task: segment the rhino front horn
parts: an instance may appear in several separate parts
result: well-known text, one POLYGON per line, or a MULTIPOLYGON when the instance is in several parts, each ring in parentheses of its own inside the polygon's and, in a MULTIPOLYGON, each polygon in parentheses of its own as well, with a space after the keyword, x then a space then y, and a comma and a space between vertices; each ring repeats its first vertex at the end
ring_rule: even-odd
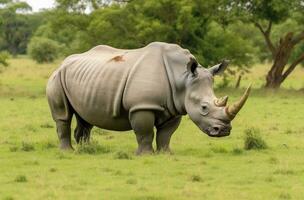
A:
POLYGON ((228 116, 230 119, 230 120, 234 119, 234 118, 241 109, 247 100, 250 93, 251 87, 251 83, 246 90, 241 98, 236 102, 231 105, 227 106, 226 108, 226 112, 228 116))

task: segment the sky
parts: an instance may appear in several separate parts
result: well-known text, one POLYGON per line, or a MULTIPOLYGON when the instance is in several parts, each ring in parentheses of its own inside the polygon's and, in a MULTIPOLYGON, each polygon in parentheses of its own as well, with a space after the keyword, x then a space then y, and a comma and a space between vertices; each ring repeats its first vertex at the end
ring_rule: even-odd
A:
POLYGON ((55 1, 56 0, 22 0, 20 1, 24 1, 26 2, 32 7, 32 11, 35 12, 39 11, 40 9, 49 8, 50 8, 54 7, 55 1))

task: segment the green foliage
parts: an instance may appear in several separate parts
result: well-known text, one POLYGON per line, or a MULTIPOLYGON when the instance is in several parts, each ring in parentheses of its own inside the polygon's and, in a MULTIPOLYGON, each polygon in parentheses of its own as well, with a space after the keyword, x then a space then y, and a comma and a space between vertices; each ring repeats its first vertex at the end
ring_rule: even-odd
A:
MULTIPOLYGON (((248 1, 246 0, 228 0, 228 5, 232 8, 230 12, 234 13, 232 19, 239 19, 241 20, 250 26, 250 23, 254 25, 259 24, 262 28, 265 34, 270 22, 272 25, 269 30, 269 34, 270 40, 274 45, 278 47, 280 39, 284 37, 288 32, 299 33, 303 31, 304 15, 303 13, 304 5, 302 0, 253 0, 248 1)), ((256 31, 252 30, 252 34, 246 34, 247 39, 249 39, 253 42, 254 46, 258 47, 260 51, 256 52, 259 59, 262 60, 273 59, 266 44, 265 39, 256 26, 256 31)), ((303 49, 303 43, 295 46, 295 49, 292 53, 289 62, 291 62, 298 58, 303 49)))
POLYGON ((251 60, 252 60, 255 49, 250 41, 235 34, 233 29, 228 29, 223 27, 218 17, 214 14, 219 7, 224 2, 216 1, 180 1, 164 0, 158 1, 148 0, 146 1, 132 1, 125 6, 114 4, 108 7, 94 11, 91 16, 91 20, 88 26, 88 34, 83 36, 81 41, 87 41, 90 47, 100 44, 107 44, 119 48, 136 48, 144 46, 153 41, 162 41, 172 43, 176 43, 190 50, 205 67, 220 61, 225 58, 231 60, 239 69, 245 65, 249 66, 251 60))
POLYGON ((4 51, 0 52, 0 65, 5 66, 3 67, 7 67, 9 65, 8 61, 7 61, 10 56, 10 55, 7 51, 4 51))
POLYGON ((250 5, 246 5, 247 10, 252 13, 254 18, 265 20, 269 20, 274 22, 277 23, 284 20, 289 16, 292 11, 294 7, 294 3, 299 0, 279 0, 281 1, 273 0, 250 0, 250 5))
POLYGON ((245 150, 260 149, 266 149, 268 147, 266 143, 262 138, 260 135, 260 130, 255 128, 250 128, 245 130, 244 147, 245 150))
MULTIPOLYGON (((202 54, 205 59, 205 63, 209 63, 212 61, 218 61, 224 58, 230 59, 234 65, 236 65, 240 67, 244 66, 245 67, 249 67, 254 56, 253 55, 256 51, 252 44, 248 39, 244 37, 240 37, 240 35, 236 35, 236 30, 234 30, 232 26, 230 29, 230 26, 225 29, 217 23, 211 23, 208 28, 208 32, 205 37, 205 39, 201 48, 202 50, 202 54)), ((239 24, 239 29, 243 27, 245 30, 246 26, 239 24)))
POLYGON ((2 1, 0 4, 0 50, 8 50, 11 54, 15 55, 19 53, 25 53, 27 44, 32 33, 41 23, 41 18, 38 19, 38 14, 29 15, 24 13, 27 11, 31 11, 31 7, 27 3, 23 2, 15 1, 2 1))
POLYGON ((220 8, 224 1, 182 0, 160 0, 160 1, 148 0, 144 1, 134 0, 122 5, 118 0, 109 4, 110 1, 95 1, 87 0, 81 1, 77 0, 73 1, 58 0, 58 8, 47 13, 46 16, 48 22, 39 27, 34 36, 49 38, 58 42, 64 46, 62 50, 65 55, 82 52, 100 44, 104 44, 113 46, 117 48, 137 48, 142 47, 153 41, 162 41, 172 43, 176 43, 190 50, 204 66, 215 64, 225 58, 232 60, 232 63, 236 65, 236 70, 242 69, 243 66, 249 66, 255 52, 251 42, 243 37, 239 37, 235 34, 235 30, 226 24, 226 28, 222 26, 223 16, 228 12, 221 11, 214 15, 220 8), (91 14, 85 14, 84 9, 93 8, 91 14), (94 2, 97 4, 93 7, 94 2))
POLYGON ((47 22, 39 27, 35 33, 33 37, 39 37, 48 38, 58 42, 62 47, 61 51, 64 55, 68 55, 73 53, 77 53, 85 51, 92 47, 88 41, 88 35, 91 33, 87 30, 90 17, 85 14, 69 12, 62 10, 53 10, 46 13, 45 16, 47 22))
POLYGON ((61 47, 58 42, 55 41, 47 38, 33 37, 35 38, 32 38, 28 46, 28 52, 31 57, 39 63, 48 62, 52 62, 57 58, 58 58, 61 47))

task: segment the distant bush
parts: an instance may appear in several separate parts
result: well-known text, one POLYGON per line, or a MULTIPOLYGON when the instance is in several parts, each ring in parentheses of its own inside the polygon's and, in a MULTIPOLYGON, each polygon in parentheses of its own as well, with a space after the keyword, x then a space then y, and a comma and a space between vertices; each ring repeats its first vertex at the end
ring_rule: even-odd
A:
POLYGON ((7 61, 7 60, 10 56, 10 54, 6 51, 1 51, 0 54, 0 64, 6 67, 7 66, 9 65, 7 61))
POLYGON ((267 148, 267 144, 266 143, 262 138, 260 135, 260 129, 250 128, 245 130, 244 147, 245 150, 258 149, 265 149, 267 148))
POLYGON ((36 61, 39 63, 53 62, 56 58, 58 58, 61 47, 61 45, 57 42, 53 40, 47 38, 39 37, 33 37, 30 42, 28 46, 28 52, 31 57, 36 61))

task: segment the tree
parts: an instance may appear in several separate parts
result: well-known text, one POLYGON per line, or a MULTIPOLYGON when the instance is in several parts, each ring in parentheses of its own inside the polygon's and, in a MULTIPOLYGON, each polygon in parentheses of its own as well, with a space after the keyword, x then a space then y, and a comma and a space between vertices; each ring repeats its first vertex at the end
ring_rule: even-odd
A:
POLYGON ((16 1, 10 0, 2 0, 0 3, 0 34, 1 40, 0 49, 8 50, 11 54, 15 55, 18 53, 24 53, 25 51, 26 45, 32 32, 28 16, 24 14, 20 14, 20 12, 31 10, 31 7, 27 3, 23 2, 16 1))
POLYGON ((47 38, 33 37, 30 42, 28 46, 28 52, 31 57, 39 63, 49 62, 53 62, 58 56, 60 51, 61 46, 55 41, 47 38))
POLYGON ((124 5, 114 4, 98 9, 92 13, 91 20, 88 29, 88 34, 90 42, 93 46, 99 44, 107 44, 119 48, 135 48, 142 47, 153 41, 162 41, 172 43, 176 43, 190 50, 205 67, 219 61, 224 58, 230 59, 241 68, 245 65, 248 65, 254 48, 250 45, 250 41, 244 39, 236 36, 232 29, 224 28, 219 21, 219 17, 225 13, 214 15, 219 7, 223 2, 214 0, 210 1, 198 0, 158 0, 160 1, 148 0, 144 1, 138 0, 134 0, 124 5))
POLYGON ((283 0, 279 1, 275 0, 230 0, 230 8, 232 7, 236 8, 237 14, 245 21, 253 23, 263 36, 272 60, 272 65, 266 77, 266 88, 279 88, 284 81, 299 64, 304 61, 304 52, 297 52, 296 49, 303 44, 304 38, 304 26, 303 20, 304 16, 303 14, 304 4, 303 0, 283 0), (284 31, 280 37, 275 41, 272 34, 273 26, 284 22, 291 18, 297 23, 294 27, 284 31))
POLYGON ((56 0, 57 4, 57 8, 60 9, 71 12, 75 12, 84 13, 90 10, 91 11, 96 10, 102 7, 109 5, 114 2, 122 3, 126 1, 120 0, 78 0, 56 0))
POLYGON ((234 29, 223 22, 227 13, 221 10, 221 5, 225 4, 225 0, 212 0, 208 1, 202 0, 161 0, 157 1, 153 0, 114 0, 74 0, 70 1, 66 0, 57 0, 57 8, 47 13, 46 16, 47 21, 38 29, 34 35, 40 37, 46 37, 56 41, 65 46, 64 54, 68 54, 78 52, 82 52, 94 46, 101 44, 111 45, 117 48, 139 48, 144 46, 153 41, 160 41, 179 44, 181 46, 190 50, 204 66, 215 64, 224 58, 231 59, 237 70, 244 69, 244 66, 249 66, 253 54, 255 49, 249 40, 242 36, 237 36, 234 29), (92 12, 84 12, 89 8, 92 12), (92 10, 93 1, 96 4, 92 10))

